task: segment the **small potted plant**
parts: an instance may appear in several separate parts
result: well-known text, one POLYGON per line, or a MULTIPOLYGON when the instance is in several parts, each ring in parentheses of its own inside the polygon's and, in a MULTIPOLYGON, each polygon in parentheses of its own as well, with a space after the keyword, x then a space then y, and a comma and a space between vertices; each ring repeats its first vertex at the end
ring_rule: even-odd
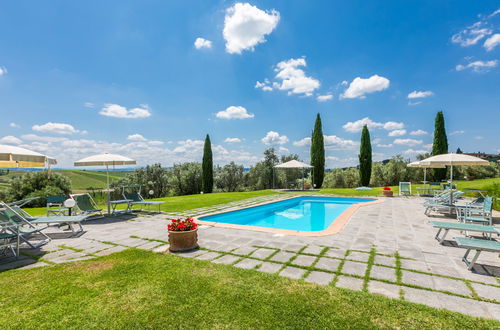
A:
POLYGON ((393 192, 390 187, 383 187, 382 190, 384 196, 387 197, 393 197, 393 192))
POLYGON ((171 221, 168 225, 169 241, 169 250, 172 252, 179 252, 191 250, 198 248, 197 235, 197 230, 198 225, 195 223, 193 218, 189 217, 183 220, 179 218, 175 219, 171 219, 171 221))

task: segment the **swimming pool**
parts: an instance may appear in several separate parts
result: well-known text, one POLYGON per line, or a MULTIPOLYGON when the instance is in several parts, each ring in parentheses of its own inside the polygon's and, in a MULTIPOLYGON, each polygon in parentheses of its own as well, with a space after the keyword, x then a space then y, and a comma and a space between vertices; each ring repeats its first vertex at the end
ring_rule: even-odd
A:
POLYGON ((359 198, 326 197, 308 196, 302 196, 285 200, 238 210, 200 217, 198 220, 202 221, 235 225, 235 227, 246 226, 285 230, 290 231, 313 232, 323 231, 330 227, 339 216, 354 205, 375 201, 377 199, 359 198))

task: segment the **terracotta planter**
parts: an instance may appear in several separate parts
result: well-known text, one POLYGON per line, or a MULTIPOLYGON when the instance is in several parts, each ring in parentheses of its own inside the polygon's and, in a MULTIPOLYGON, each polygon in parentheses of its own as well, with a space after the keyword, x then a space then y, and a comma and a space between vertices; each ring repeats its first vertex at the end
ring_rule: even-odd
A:
POLYGON ((393 191, 391 190, 383 190, 383 195, 386 197, 393 197, 393 191))
POLYGON ((172 252, 179 252, 192 250, 198 248, 197 237, 197 229, 189 231, 168 231, 169 235, 169 250, 172 252))

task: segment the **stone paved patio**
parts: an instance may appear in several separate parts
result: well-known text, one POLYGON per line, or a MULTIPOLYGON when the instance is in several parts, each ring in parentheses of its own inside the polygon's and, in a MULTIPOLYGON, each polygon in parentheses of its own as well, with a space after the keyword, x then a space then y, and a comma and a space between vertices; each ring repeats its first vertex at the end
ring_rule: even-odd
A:
MULTIPOLYGON (((178 255, 278 275, 309 282, 354 290, 362 290, 371 293, 482 317, 500 319, 500 256, 490 253, 483 253, 473 271, 468 271, 461 260, 464 251, 448 240, 443 246, 434 240, 435 230, 427 223, 431 218, 424 215, 421 198, 391 198, 383 203, 362 207, 352 217, 339 234, 320 237, 298 237, 243 230, 201 226, 199 232, 200 250, 178 255)), ((0 259, 0 271, 16 268, 31 268, 67 262, 84 260, 121 251, 127 248, 136 248, 160 252, 167 250, 166 217, 197 215, 259 203, 270 200, 286 198, 287 195, 261 197, 174 214, 127 216, 100 219, 87 222, 85 226, 86 233, 77 238, 68 238, 68 233, 52 227, 47 232, 54 240, 37 250, 23 248, 21 257, 16 260, 6 258, 0 259)), ((456 231, 449 238, 460 235, 456 231)))

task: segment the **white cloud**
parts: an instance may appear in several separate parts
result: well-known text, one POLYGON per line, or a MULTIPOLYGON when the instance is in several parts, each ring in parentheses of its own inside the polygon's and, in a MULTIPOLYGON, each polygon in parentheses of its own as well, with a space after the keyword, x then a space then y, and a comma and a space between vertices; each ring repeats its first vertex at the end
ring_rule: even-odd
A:
POLYGON ((404 123, 391 121, 384 123, 376 122, 372 120, 368 117, 366 117, 359 120, 352 122, 348 122, 342 126, 346 131, 351 133, 360 132, 365 124, 369 129, 382 128, 389 131, 396 130, 404 128, 404 123))
POLYGON ((255 114, 249 113, 248 113, 246 109, 242 106, 229 106, 226 110, 220 111, 216 113, 216 117, 222 119, 244 119, 253 118, 255 114))
POLYGON ((422 144, 423 141, 422 140, 410 139, 395 139, 393 142, 394 144, 401 145, 415 146, 421 144, 422 144))
POLYGON ((72 125, 63 123, 58 123, 48 122, 48 123, 41 125, 33 125, 32 128, 35 131, 45 133, 59 134, 68 135, 73 134, 81 132, 80 131, 74 128, 72 125))
POLYGON ((14 136, 12 136, 8 135, 10 136, 5 136, 2 138, 0 138, 0 144, 6 144, 13 145, 11 144, 17 145, 22 143, 22 140, 14 136))
POLYGON ((500 34, 497 33, 488 38, 484 43, 483 46, 488 52, 493 50, 496 46, 500 45, 500 34))
POLYGON ((309 136, 298 141, 293 142, 293 145, 298 147, 302 147, 307 146, 311 144, 311 139, 309 136))
MULTIPOLYGON (((325 149, 336 150, 349 150, 353 149, 359 145, 359 143, 352 140, 346 139, 341 138, 335 135, 327 136, 329 135, 324 135, 324 141, 325 149)), ((293 145, 298 147, 311 146, 311 139, 309 136, 298 141, 293 142, 293 145)))
POLYGON ((18 123, 11 122, 9 125, 9 127, 14 128, 20 128, 20 125, 16 124, 18 123))
POLYGON ((319 95, 316 97, 317 101, 322 102, 328 101, 332 99, 333 97, 333 95, 331 94, 327 94, 323 95, 319 95))
POLYGON ((91 102, 85 102, 84 105, 85 107, 90 108, 94 108, 95 106, 95 104, 91 102))
POLYGON ((457 130, 456 131, 452 131, 452 132, 448 134, 450 135, 458 135, 463 134, 466 132, 463 130, 457 130))
POLYGON ((269 131, 264 138, 260 139, 266 145, 281 145, 287 143, 289 140, 287 136, 283 135, 281 135, 277 132, 273 131, 269 131))
POLYGON ((0 76, 7 74, 7 69, 4 67, 0 67, 0 76))
POLYGON ((68 140, 68 138, 62 137, 55 137, 41 136, 34 134, 26 134, 21 136, 22 139, 25 140, 43 142, 49 143, 54 142, 59 142, 63 141, 68 140))
POLYGON ((491 29, 483 27, 484 23, 481 21, 479 21, 470 26, 465 29, 454 35, 453 35, 451 39, 453 43, 457 43, 464 47, 468 47, 476 44, 482 39, 492 33, 491 29))
POLYGON ((390 82, 387 78, 378 75, 374 75, 368 78, 363 78, 357 77, 351 82, 349 86, 341 96, 340 98, 347 98, 351 99, 356 98, 365 98, 365 94, 381 91, 389 88, 390 82))
POLYGON ((266 42, 265 36, 270 34, 276 27, 280 19, 280 15, 276 10, 264 11, 248 3, 237 3, 226 10, 223 32, 223 36, 226 41, 226 51, 231 54, 235 53, 240 54, 245 50, 249 50, 253 51, 257 44, 266 42))
POLYGON ((278 153, 285 154, 285 153, 289 153, 289 149, 281 146, 278 148, 278 153))
POLYGON ((141 105, 141 107, 131 108, 133 109, 128 109, 124 107, 117 104, 105 104, 99 113, 104 116, 112 117, 117 118, 143 118, 150 117, 151 113, 147 105, 141 105))
POLYGON ((150 145, 155 146, 159 146, 164 144, 164 142, 163 141, 155 140, 149 140, 147 143, 150 145))
POLYGON ((267 78, 263 81, 265 82, 261 82, 257 81, 255 85, 255 88, 260 88, 264 91, 271 91, 274 89, 270 86, 270 82, 267 78))
POLYGON ((417 91, 415 90, 408 94, 407 98, 410 99, 425 98, 433 95, 435 94, 431 91, 417 91))
POLYGON ((394 130, 389 132, 388 135, 390 137, 402 136, 406 134, 408 132, 404 129, 399 129, 401 130, 394 130))
POLYGON ((200 140, 194 140, 188 139, 186 140, 180 141, 178 142, 179 146, 175 148, 174 148, 173 152, 178 153, 185 153, 192 150, 192 149, 199 150, 203 147, 204 143, 204 141, 200 140))
POLYGON ((419 135, 424 135, 428 134, 428 132, 424 130, 418 129, 420 130, 417 130, 410 132, 410 135, 418 136, 419 135))
POLYGON ((432 150, 433 146, 433 145, 431 142, 430 144, 426 144, 422 146, 423 148, 429 151, 432 150))
POLYGON ((487 72, 492 68, 496 67, 498 64, 498 60, 491 60, 487 61, 476 61, 469 63, 465 65, 460 64, 455 67, 456 71, 460 71, 468 69, 470 69, 474 72, 487 72))
POLYGON ((145 139, 141 134, 132 134, 127 137, 127 140, 134 141, 147 141, 146 137, 145 139))
POLYGON ((410 101, 409 100, 408 105, 413 106, 418 105, 422 103, 422 101, 420 101, 414 102, 410 101))
POLYGON ((414 155, 425 154, 429 152, 426 150, 415 150, 410 148, 410 149, 405 150, 403 153, 407 155, 414 155))
POLYGON ((224 142, 229 143, 239 143, 243 141, 239 138, 233 138, 229 137, 225 139, 224 142))
POLYGON ((195 39, 194 45, 196 49, 208 48, 207 49, 213 48, 212 47, 212 41, 199 37, 195 39))
MULTIPOLYGON (((301 68, 307 66, 307 62, 303 56, 302 58, 290 59, 286 61, 282 61, 277 64, 274 71, 277 72, 275 77, 279 82, 273 82, 273 88, 276 89, 288 91, 288 95, 297 94, 301 94, 305 96, 311 96, 315 90, 320 87, 320 81, 312 77, 306 76, 305 71, 301 68)), ((269 84, 261 88, 270 87, 269 84)))
POLYGON ((376 144, 377 147, 384 148, 388 148, 393 147, 393 144, 376 144))
POLYGON ((479 136, 475 136, 474 139, 479 140, 481 140, 485 137, 479 136))

